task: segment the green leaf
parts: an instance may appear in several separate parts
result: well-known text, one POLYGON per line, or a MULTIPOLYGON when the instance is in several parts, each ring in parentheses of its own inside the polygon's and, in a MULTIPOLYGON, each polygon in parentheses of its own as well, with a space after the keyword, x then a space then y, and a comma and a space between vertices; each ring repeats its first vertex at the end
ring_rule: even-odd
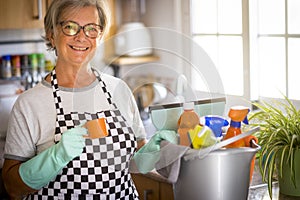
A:
POLYGON ((292 101, 285 96, 283 101, 265 102, 265 101, 253 103, 259 110, 249 114, 249 121, 251 126, 260 126, 260 130, 254 135, 258 138, 259 144, 262 147, 259 153, 259 168, 263 181, 268 183, 269 196, 272 197, 272 180, 274 173, 278 173, 277 175, 281 177, 284 165, 288 165, 291 167, 290 172, 292 176, 291 179, 295 185, 295 170, 294 161, 295 150, 300 148, 300 110, 297 110, 292 101), (277 164, 278 170, 276 167, 277 164))

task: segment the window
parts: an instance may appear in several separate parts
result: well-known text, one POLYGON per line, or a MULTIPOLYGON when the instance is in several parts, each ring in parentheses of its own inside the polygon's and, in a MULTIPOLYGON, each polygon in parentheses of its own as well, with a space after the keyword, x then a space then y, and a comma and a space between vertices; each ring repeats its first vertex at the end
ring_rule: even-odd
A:
MULTIPOLYGON (((191 24, 190 29, 193 40, 201 46, 209 55, 215 64, 220 74, 226 94, 240 96, 253 100, 261 97, 280 98, 282 93, 286 95, 290 98, 300 100, 300 92, 298 92, 297 87, 300 83, 300 79, 298 77, 300 73, 300 58, 299 54, 300 50, 300 0, 190 0, 190 20, 191 24)), ((200 85, 194 82, 193 85, 200 85)))

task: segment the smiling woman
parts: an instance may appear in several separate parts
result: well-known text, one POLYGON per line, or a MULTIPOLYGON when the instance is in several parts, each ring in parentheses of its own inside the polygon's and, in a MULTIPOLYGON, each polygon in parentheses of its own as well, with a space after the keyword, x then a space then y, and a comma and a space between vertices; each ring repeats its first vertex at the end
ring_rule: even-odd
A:
POLYGON ((88 199, 138 199, 138 194, 129 172, 129 163, 137 148, 143 144, 146 136, 136 103, 129 87, 121 80, 102 73, 91 66, 90 62, 103 35, 107 22, 103 1, 99 0, 53 0, 45 18, 45 38, 48 48, 55 51, 57 56, 55 68, 38 85, 22 94, 16 102, 14 108, 11 113, 6 140, 4 156, 3 176, 6 189, 12 199, 20 199, 25 196, 31 199, 88 199), (88 137, 90 130, 85 128, 85 123, 102 118, 102 125, 107 131, 104 137, 88 137))
MULTIPOLYGON (((85 27, 81 32, 81 26, 86 27, 91 26, 91 24, 96 27, 100 22, 98 14, 96 7, 91 6, 87 6, 80 9, 80 12, 74 11, 73 10, 61 15, 60 24, 54 28, 54 33, 46 33, 51 43, 52 47, 55 48, 58 55, 57 61, 56 70, 61 70, 62 65, 64 72, 68 71, 72 74, 74 68, 79 69, 84 62, 85 66, 91 59, 94 55, 99 41, 101 38, 101 33, 100 28, 96 29, 92 35, 88 36, 87 32, 88 33, 93 33, 89 30, 88 32, 85 27), (73 67, 65 68, 66 64, 70 65, 71 62, 73 67), (68 14, 73 12, 73 15, 68 14)), ((77 77, 72 76, 76 79, 77 77)))

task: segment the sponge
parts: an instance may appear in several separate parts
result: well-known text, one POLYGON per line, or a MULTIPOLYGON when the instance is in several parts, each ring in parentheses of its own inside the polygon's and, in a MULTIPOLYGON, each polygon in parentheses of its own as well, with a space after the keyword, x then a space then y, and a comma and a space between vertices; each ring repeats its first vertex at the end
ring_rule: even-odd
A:
POLYGON ((198 125, 193 129, 189 130, 189 138, 192 145, 192 148, 197 149, 204 148, 202 147, 207 147, 213 145, 218 142, 218 140, 215 136, 212 130, 207 126, 204 126, 198 125))
POLYGON ((88 121, 85 123, 84 127, 87 128, 88 132, 88 138, 93 139, 105 137, 109 134, 108 133, 106 127, 105 118, 98 118, 100 119, 96 119, 88 121))

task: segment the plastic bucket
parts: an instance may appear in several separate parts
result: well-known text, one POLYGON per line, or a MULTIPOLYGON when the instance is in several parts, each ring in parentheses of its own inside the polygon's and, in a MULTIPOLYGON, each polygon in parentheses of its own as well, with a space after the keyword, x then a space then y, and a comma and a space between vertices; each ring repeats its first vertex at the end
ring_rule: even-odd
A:
POLYGON ((250 183, 250 166, 253 157, 260 148, 258 145, 256 148, 247 147, 226 149, 220 149, 209 153, 201 158, 197 158, 189 160, 182 159, 178 180, 174 185, 174 195, 176 200, 188 199, 191 200, 246 200, 248 196, 248 191, 250 183))

